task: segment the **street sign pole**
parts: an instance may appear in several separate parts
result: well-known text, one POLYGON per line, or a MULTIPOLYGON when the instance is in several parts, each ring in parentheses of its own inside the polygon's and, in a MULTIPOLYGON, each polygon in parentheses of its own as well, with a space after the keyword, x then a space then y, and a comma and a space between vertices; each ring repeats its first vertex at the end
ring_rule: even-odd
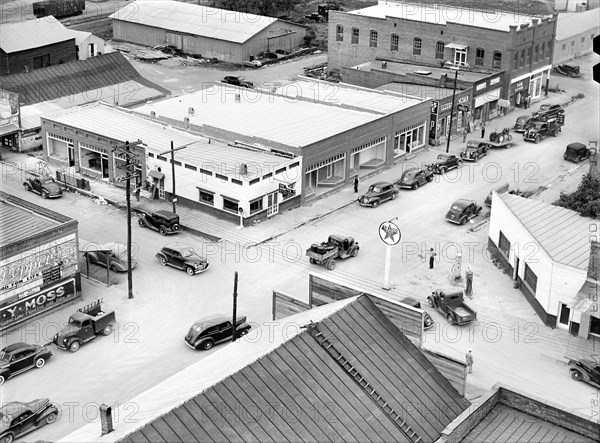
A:
POLYGON ((379 229, 379 236, 386 246, 386 254, 384 272, 384 283, 382 289, 386 290, 390 290, 391 286, 389 282, 389 277, 391 266, 391 252, 392 246, 396 245, 401 240, 401 232, 397 225, 393 224, 393 220, 399 219, 396 217, 391 220, 380 224, 379 229))
POLYGON ((392 246, 386 244, 386 256, 385 261, 384 282, 383 289, 388 290, 392 289, 389 283, 389 275, 391 264, 391 254, 392 246))

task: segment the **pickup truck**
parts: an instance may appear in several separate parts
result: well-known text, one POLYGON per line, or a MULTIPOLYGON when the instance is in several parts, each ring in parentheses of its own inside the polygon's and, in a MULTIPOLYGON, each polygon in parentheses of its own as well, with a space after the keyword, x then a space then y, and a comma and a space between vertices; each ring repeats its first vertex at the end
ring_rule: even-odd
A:
POLYGON ((54 336, 53 341, 58 347, 72 352, 76 352, 82 344, 86 343, 100 334, 107 336, 112 332, 113 325, 115 321, 115 311, 106 312, 102 311, 101 304, 101 299, 94 302, 78 310, 69 318, 68 325, 62 329, 59 333, 54 336))
POLYGON ((441 290, 438 290, 433 292, 428 298, 428 305, 436 309, 447 318, 450 324, 457 325, 461 325, 469 323, 475 320, 477 316, 475 311, 470 308, 463 300, 463 291, 445 292, 441 290))
POLYGON ((535 120, 532 124, 524 133, 524 140, 539 143, 542 139, 544 137, 549 135, 558 136, 565 121, 564 114, 558 114, 556 117, 545 120, 535 120))
POLYGON ((570 359, 568 363, 569 369, 573 380, 585 382, 600 389, 600 364, 594 360, 588 359, 578 359, 580 360, 570 359))
POLYGON ((317 243, 312 244, 310 248, 306 250, 306 254, 310 259, 310 264, 322 264, 329 270, 333 270, 335 267, 335 259, 338 258, 345 259, 349 257, 354 257, 358 255, 359 247, 358 242, 355 242, 353 238, 349 237, 344 237, 337 235, 330 235, 327 242, 317 243))

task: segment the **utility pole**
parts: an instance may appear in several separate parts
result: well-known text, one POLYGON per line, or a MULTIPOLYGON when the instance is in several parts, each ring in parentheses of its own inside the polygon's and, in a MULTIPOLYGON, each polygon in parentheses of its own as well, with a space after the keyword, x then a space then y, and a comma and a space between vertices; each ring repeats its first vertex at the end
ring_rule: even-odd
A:
POLYGON ((236 325, 237 321, 236 317, 237 313, 237 296, 238 272, 236 271, 235 270, 234 279, 233 303, 233 310, 232 329, 233 327, 232 334, 233 332, 232 338, 232 342, 235 342, 236 338, 236 325))
POLYGON ((176 214, 176 203, 177 201, 176 192, 175 163, 174 156, 175 151, 178 151, 184 149, 193 144, 201 142, 199 141, 195 141, 181 146, 174 149, 174 143, 172 140, 170 143, 170 150, 162 152, 157 155, 161 156, 169 153, 171 154, 172 184, 172 212, 176 214))
POLYGON ((447 139, 446 153, 449 153, 450 147, 451 129, 452 131, 453 116, 455 104, 455 98, 457 82, 458 70, 458 68, 450 68, 455 70, 455 74, 453 86, 453 91, 451 109, 447 139))
POLYGON ((137 160, 137 155, 131 151, 131 146, 136 147, 142 145, 142 141, 138 141, 130 144, 127 140, 124 145, 116 147, 112 150, 119 153, 125 157, 125 176, 118 179, 119 182, 126 181, 126 194, 127 216, 127 253, 128 267, 127 271, 128 287, 128 299, 134 299, 133 293, 132 270, 131 266, 132 260, 131 252, 132 248, 131 219, 131 179, 139 177, 135 170, 136 163, 131 160, 137 160))

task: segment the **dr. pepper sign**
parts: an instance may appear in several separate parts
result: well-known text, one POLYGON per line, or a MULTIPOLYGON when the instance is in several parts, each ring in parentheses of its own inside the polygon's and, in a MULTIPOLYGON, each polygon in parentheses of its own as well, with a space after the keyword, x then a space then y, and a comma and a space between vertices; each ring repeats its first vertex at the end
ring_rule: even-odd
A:
POLYGON ((389 222, 383 222, 379 227, 379 235, 382 241, 387 245, 392 246, 398 244, 401 238, 401 234, 400 230, 397 225, 393 223, 388 221, 389 222))

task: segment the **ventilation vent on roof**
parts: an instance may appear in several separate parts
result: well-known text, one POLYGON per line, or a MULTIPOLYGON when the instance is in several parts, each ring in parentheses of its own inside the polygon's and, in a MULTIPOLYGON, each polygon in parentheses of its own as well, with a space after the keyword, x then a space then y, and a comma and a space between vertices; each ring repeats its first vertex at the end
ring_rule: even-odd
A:
POLYGON ((193 116, 194 114, 194 109, 193 107, 189 107, 188 112, 188 114, 193 116))
POLYGON ((188 129, 189 127, 189 117, 185 117, 184 120, 184 125, 185 129, 188 129))
POLYGON ((236 103, 240 103, 241 102, 241 98, 240 94, 236 94, 235 97, 235 101, 236 103))
POLYGON ((151 111, 150 113, 150 117, 153 119, 157 118, 156 117, 156 113, 155 111, 151 111))
POLYGON ((420 75, 424 76, 431 75, 432 73, 431 71, 419 70, 415 71, 414 72, 414 73, 420 75))
POLYGON ((248 169, 247 164, 243 163, 240 166, 240 175, 247 175, 248 171, 248 169))

